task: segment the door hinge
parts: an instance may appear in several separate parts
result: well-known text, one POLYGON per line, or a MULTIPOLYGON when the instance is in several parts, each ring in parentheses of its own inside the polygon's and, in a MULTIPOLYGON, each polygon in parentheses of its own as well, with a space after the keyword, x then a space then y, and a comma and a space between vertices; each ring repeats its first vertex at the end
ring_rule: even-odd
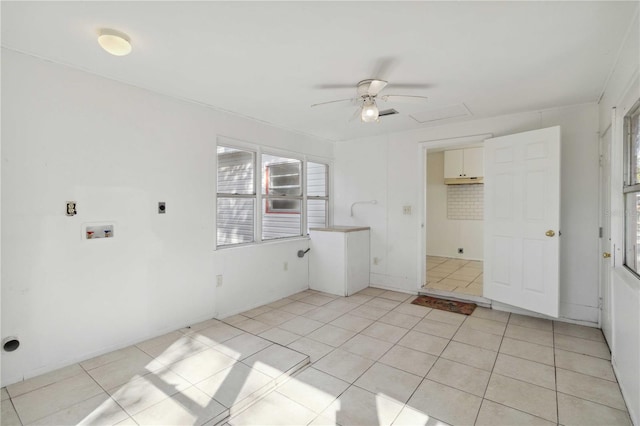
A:
POLYGON ((599 230, 599 238, 602 238, 603 236, 603 227, 600 227, 599 230))

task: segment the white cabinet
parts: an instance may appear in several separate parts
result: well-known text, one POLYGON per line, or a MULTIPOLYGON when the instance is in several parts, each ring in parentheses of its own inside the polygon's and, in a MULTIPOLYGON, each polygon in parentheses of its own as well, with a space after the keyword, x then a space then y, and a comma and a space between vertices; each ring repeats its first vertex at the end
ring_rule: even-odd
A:
POLYGON ((329 228, 310 228, 309 285, 311 289, 341 296, 349 296, 369 286, 370 277, 369 268, 370 246, 370 227, 333 227, 329 228))
POLYGON ((482 177, 484 173, 483 162, 483 150, 482 146, 477 148, 469 148, 445 151, 444 156, 444 178, 473 178, 482 177))

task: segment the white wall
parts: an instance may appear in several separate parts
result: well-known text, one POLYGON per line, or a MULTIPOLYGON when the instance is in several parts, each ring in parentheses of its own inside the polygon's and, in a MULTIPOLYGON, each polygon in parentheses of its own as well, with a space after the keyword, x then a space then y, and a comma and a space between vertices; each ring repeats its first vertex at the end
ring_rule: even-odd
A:
POLYGON ((624 202, 620 189, 623 184, 623 118, 640 98, 640 8, 637 8, 635 20, 630 27, 625 41, 621 47, 618 61, 611 75, 599 104, 599 122, 601 135, 609 130, 612 136, 611 169, 611 205, 606 220, 610 220, 612 241, 612 245, 615 249, 613 259, 615 263, 609 272, 611 287, 611 294, 609 298, 612 304, 609 310, 612 314, 612 341, 608 342, 612 352, 612 363, 634 425, 640 425, 640 280, 623 267, 623 251, 624 243, 623 226, 624 202), (611 111, 615 107, 615 116, 611 111))
POLYGON ((512 115, 445 125, 396 134, 337 143, 335 149, 335 223, 367 225, 372 227, 371 256, 383 259, 379 265, 372 265, 370 282, 404 291, 416 291, 419 285, 421 224, 419 200, 422 187, 421 179, 419 143, 429 141, 490 133, 499 136, 558 125, 562 126, 561 221, 562 236, 560 278, 561 285, 560 306, 560 317, 598 324, 598 192, 593 189, 598 187, 598 109, 594 103, 572 107, 512 115), (354 200, 378 199, 379 203, 374 206, 362 206, 353 217, 349 217, 348 208, 354 200), (402 215, 402 205, 413 205, 414 215, 402 215))
POLYGON ((296 251, 309 246, 306 239, 215 251, 215 145, 218 134, 284 150, 326 158, 333 156, 333 144, 197 105, 180 101, 2 48, 2 337, 19 336, 22 346, 15 352, 2 354, 2 386, 208 318, 235 313, 290 294, 308 287, 307 259, 297 259, 296 251), (115 223, 113 240, 82 240, 82 225, 91 222, 115 223), (64 216, 65 201, 77 201, 78 216, 64 216), (167 214, 157 215, 157 201, 166 201, 167 214), (223 287, 215 289, 217 274, 223 274, 223 287), (283 270, 283 261, 289 264, 288 272, 283 270))
POLYGON ((427 154, 427 197, 426 201, 427 219, 427 239, 426 246, 428 255, 477 260, 483 260, 483 220, 452 220, 447 218, 447 191, 448 185, 444 185, 444 151, 427 154), (464 254, 457 254, 457 248, 464 248, 464 254))

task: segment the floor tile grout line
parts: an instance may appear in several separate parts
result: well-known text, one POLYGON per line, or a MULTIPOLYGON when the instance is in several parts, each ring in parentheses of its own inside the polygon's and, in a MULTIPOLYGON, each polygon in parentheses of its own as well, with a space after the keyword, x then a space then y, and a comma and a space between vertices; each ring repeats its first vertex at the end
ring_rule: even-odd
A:
POLYGON ((555 340, 555 323, 551 320, 552 337, 553 349, 552 347, 553 355, 553 364, 554 381, 555 389, 556 411, 556 423, 560 425, 560 413, 558 393, 558 380, 557 373, 558 369, 556 361, 555 340))
MULTIPOLYGON (((570 335, 565 333, 554 331, 554 335, 558 334, 557 335, 569 337, 583 340, 591 342, 595 342, 604 344, 608 346, 608 345, 605 340, 599 340, 586 338, 578 336, 570 335)), ((593 328, 596 329, 597 331, 597 328, 593 328)))
MULTIPOLYGON (((629 413, 628 409, 622 410, 619 408, 613 407, 609 405, 596 401, 580 397, 580 396, 573 395, 569 393, 563 392, 558 391, 557 393, 562 395, 569 396, 569 397, 577 399, 598 405, 598 406, 618 411, 622 412, 628 415, 629 415, 629 413)), ((626 406, 626 401, 625 403, 625 408, 626 406)))
MULTIPOLYGON (((131 417, 127 411, 116 401, 111 396, 107 390, 97 382, 93 376, 79 363, 76 363, 83 371, 99 388, 103 392, 107 395, 108 399, 110 399, 118 405, 128 417, 131 417)), ((32 423, 43 419, 68 409, 76 405, 87 401, 90 399, 100 395, 101 394, 96 394, 74 402, 73 404, 64 407, 54 412, 49 413, 42 417, 37 419, 32 420, 31 424, 32 423)), ((20 396, 25 395, 34 391, 40 390, 51 386, 61 382, 81 375, 83 373, 78 373, 78 374, 62 379, 33 390, 24 394, 18 395, 20 396)), ((20 416, 18 412, 15 408, 12 398, 10 397, 11 402, 21 423, 21 424, 25 424, 20 416)))
POLYGON ((480 408, 479 406, 474 422, 474 426, 476 422, 477 423, 480 412, 483 403, 486 398, 486 394, 492 377, 494 373, 495 368, 502 344, 504 340, 504 336, 506 333, 506 328, 508 325, 511 318, 511 313, 509 313, 507 320, 507 325, 505 326, 505 330, 501 337, 500 342, 497 349, 496 354, 491 370, 489 374, 489 378, 485 387, 483 395, 481 399, 480 408))
MULTIPOLYGON (((439 355, 435 356, 436 359, 434 360, 433 364, 429 368, 424 375, 422 380, 421 381, 411 394, 407 400, 407 401, 404 406, 408 406, 408 403, 413 397, 422 384, 427 380, 431 380, 427 378, 427 377, 430 372, 434 367, 436 365, 442 354, 446 349, 451 342, 455 334, 460 328, 467 318, 466 318, 457 326, 456 330, 445 346, 442 350, 439 355)), ((442 384, 444 386, 452 387, 452 388, 463 392, 466 392, 448 385, 442 384)), ((426 319, 427 315, 435 309, 431 309, 422 319, 426 319)), ((394 418, 394 422, 397 418, 397 415, 395 420, 394 418)), ((441 337, 439 336, 434 336, 437 337, 441 337)), ((430 354, 428 355, 432 355, 434 354, 430 354)), ((419 324, 422 320, 418 323, 419 324)), ((424 333, 427 334, 429 333, 424 333)), ((421 352, 423 351, 418 351, 421 352)), ((442 358, 445 359, 447 358, 442 358)), ((398 415, 400 414, 399 412, 398 415)))
MULTIPOLYGON (((88 373, 80 364, 79 362, 75 362, 77 363, 70 364, 57 370, 52 371, 48 373, 43 374, 48 374, 63 369, 68 368, 74 365, 78 365, 82 368, 83 372, 78 372, 78 373, 58 380, 33 389, 15 396, 11 396, 7 389, 7 394, 9 395, 9 399, 12 399, 21 397, 35 391, 49 387, 64 380, 66 380, 75 377, 83 373, 88 373)), ((34 376, 27 379, 23 379, 22 381, 14 383, 14 384, 26 382, 27 381, 38 377, 40 376, 34 376)), ((5 390, 7 387, 5 385, 5 390)), ((12 386, 11 384, 8 386, 12 386)))
MULTIPOLYGON (((397 345, 399 341, 403 338, 412 330, 413 330, 413 326, 412 328, 408 329, 398 341, 394 343, 395 342, 389 342, 387 343, 392 343, 392 346, 379 357, 375 360, 372 360, 359 354, 354 354, 355 355, 359 356, 368 360, 370 360, 374 362, 358 376, 354 380, 347 389, 352 386, 356 386, 355 383, 358 380, 377 363, 392 349, 397 345)), ((364 330, 372 325, 376 322, 378 322, 381 317, 376 320, 371 320, 374 322, 359 332, 355 332, 356 334, 351 338, 338 347, 334 347, 334 349, 316 361, 317 362, 319 362, 324 358, 328 356, 332 353, 337 349, 339 349, 347 342, 352 339, 359 334, 361 334, 364 330)), ((343 379, 335 376, 322 370, 318 370, 320 371, 331 376, 344 381, 343 379)), ((400 371, 407 372, 405 373, 414 374, 403 370, 396 367, 390 366, 388 366, 392 368, 396 368, 400 371)), ((405 302, 400 302, 394 309, 401 305, 401 304, 405 302)), ((351 311, 344 313, 341 317, 345 315, 346 315, 351 311)), ((429 311, 425 316, 429 314, 428 313, 432 311, 429 311)), ((408 398, 410 399, 413 394, 412 392, 412 395, 408 398)), ((378 297, 380 296, 374 296, 374 298, 378 297)), ((387 311, 391 313, 392 310, 387 311)), ((423 317, 418 323, 423 319, 425 318, 423 317)), ((353 354, 352 352, 348 351, 345 351, 351 353, 353 354)), ((346 350, 344 349, 340 349, 344 351, 346 350)), ((365 335, 365 336, 370 337, 372 336, 369 336, 365 335)), ((313 366, 314 363, 310 364, 313 366)), ((382 363, 384 365, 388 365, 383 363, 382 363)), ((403 327, 398 327, 401 328, 405 328, 403 327)), ((336 318, 336 319, 340 318, 340 317, 336 318)), ((347 331, 351 331, 353 330, 349 330, 347 331)), ((368 319, 369 321, 369 318, 365 318, 368 319)), ((319 342, 322 343, 324 342, 319 342)), ((423 379, 424 381, 424 376, 423 379)), ((415 394, 415 389, 414 392, 415 394)))
POLYGON ((10 402, 13 409, 16 414, 16 416, 21 425, 23 425, 25 424, 19 414, 17 409, 16 408, 12 398, 9 395, 8 401, 10 402))
MULTIPOLYGON (((534 417, 553 424, 554 423, 549 421, 549 420, 539 416, 539 415, 532 414, 523 410, 516 408, 510 406, 503 403, 497 402, 490 399, 483 398, 483 403, 485 400, 498 405, 505 407, 509 409, 514 410, 527 415, 530 416, 534 417)), ((556 423, 556 425, 558 424, 560 423, 556 423)))

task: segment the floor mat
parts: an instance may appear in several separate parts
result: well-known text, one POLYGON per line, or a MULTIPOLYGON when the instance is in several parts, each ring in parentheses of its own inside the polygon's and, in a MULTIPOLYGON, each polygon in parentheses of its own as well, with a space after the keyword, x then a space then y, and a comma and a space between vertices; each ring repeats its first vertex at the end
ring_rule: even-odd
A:
POLYGON ((421 295, 411 302, 413 304, 446 311, 468 315, 472 314, 477 306, 475 303, 471 303, 448 300, 421 295))

